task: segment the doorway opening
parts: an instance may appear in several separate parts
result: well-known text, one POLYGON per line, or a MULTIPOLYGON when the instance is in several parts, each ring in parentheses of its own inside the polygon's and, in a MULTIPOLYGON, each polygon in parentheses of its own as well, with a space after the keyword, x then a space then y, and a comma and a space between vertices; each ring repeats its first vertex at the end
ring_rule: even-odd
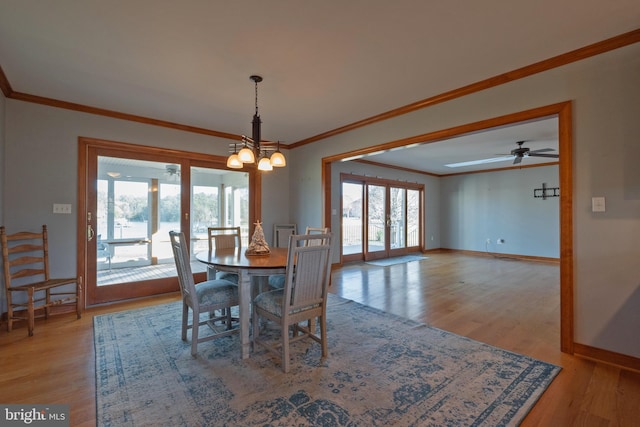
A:
POLYGON ((546 106, 445 129, 368 147, 323 158, 322 163, 324 196, 323 213, 325 224, 332 224, 332 213, 337 209, 332 193, 336 187, 332 187, 332 163, 344 161, 351 158, 359 158, 367 154, 390 150, 415 144, 427 144, 503 126, 509 126, 522 122, 557 116, 558 124, 559 178, 561 191, 559 204, 560 240, 560 302, 561 306, 560 333, 560 348, 562 352, 573 354, 574 350, 573 253, 573 213, 572 192, 573 188, 572 157, 572 102, 568 101, 546 106))

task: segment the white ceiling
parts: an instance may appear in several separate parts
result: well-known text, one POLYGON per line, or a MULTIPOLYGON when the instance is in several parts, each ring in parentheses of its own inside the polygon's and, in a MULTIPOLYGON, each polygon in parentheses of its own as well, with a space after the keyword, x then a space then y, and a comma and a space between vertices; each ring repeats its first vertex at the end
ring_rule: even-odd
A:
MULTIPOLYGON (((0 0, 0 65, 13 91, 207 129, 236 134, 250 134, 250 123, 254 110, 254 87, 248 76, 259 73, 265 79, 259 86, 259 107, 263 122, 262 138, 293 143, 348 124, 637 29, 640 21, 639 0, 549 0, 523 1, 503 0, 461 1, 411 0, 327 0, 323 1, 265 0, 216 1, 212 0, 120 0, 98 1, 76 0, 0 0)), ((532 140, 531 146, 539 140, 522 134, 490 138, 505 144, 483 151, 508 152, 517 140, 532 140)))

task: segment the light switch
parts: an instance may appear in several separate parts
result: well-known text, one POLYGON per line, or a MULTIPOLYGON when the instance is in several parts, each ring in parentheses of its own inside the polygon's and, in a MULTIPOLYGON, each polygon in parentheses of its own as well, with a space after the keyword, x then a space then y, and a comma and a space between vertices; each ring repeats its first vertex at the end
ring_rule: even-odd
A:
POLYGON ((72 210, 72 205, 70 204, 62 204, 54 203, 53 206, 53 213, 60 214, 71 214, 72 210))
POLYGON ((603 197, 592 197, 592 212, 605 212, 606 210, 605 202, 605 198, 603 197))

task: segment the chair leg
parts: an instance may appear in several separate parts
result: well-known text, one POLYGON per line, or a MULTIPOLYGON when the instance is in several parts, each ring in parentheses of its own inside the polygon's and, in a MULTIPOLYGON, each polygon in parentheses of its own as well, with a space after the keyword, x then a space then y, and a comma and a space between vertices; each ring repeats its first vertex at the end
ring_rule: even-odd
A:
POLYGON ((281 354, 281 358, 282 368, 285 373, 289 373, 289 326, 281 324, 281 341, 282 345, 281 354))
POLYGON ((230 307, 225 309, 226 314, 226 318, 227 330, 231 330, 232 328, 232 322, 231 311, 230 307))
POLYGON ((199 330, 199 312, 192 309, 193 316, 192 325, 192 334, 191 353, 192 357, 196 357, 197 355, 198 334, 199 330))
POLYGON ((183 301, 182 320, 182 330, 181 337, 183 341, 187 340, 188 318, 188 312, 189 308, 187 304, 183 301))
POLYGON ((318 319, 320 323, 321 337, 322 356, 326 358, 328 353, 327 334, 327 330, 325 316, 323 315, 318 317, 318 319))
POLYGON ((50 296, 50 289, 46 289, 45 292, 45 302, 44 313, 45 319, 48 319, 50 314, 51 297, 50 296))
POLYGON ((12 298, 12 294, 11 290, 6 292, 7 306, 7 332, 11 332, 12 331, 13 321, 13 313, 12 298))
POLYGON ((76 293, 76 305, 77 319, 80 319, 82 315, 83 303, 83 286, 82 277, 79 277, 76 286, 77 286, 76 293))
POLYGON ((252 341, 254 344, 254 351, 256 350, 255 346, 255 342, 256 340, 259 336, 259 317, 256 309, 254 308, 252 311, 252 341))
POLYGON ((27 311, 28 313, 28 335, 33 337, 34 325, 35 327, 34 302, 34 289, 29 287, 28 292, 28 303, 27 301, 28 307, 27 311))

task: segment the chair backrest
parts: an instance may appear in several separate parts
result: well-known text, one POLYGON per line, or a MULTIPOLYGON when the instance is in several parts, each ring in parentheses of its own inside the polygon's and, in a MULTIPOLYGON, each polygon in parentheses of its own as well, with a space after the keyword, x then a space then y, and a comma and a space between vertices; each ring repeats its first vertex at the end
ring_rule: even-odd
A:
POLYGON ((208 246, 210 252, 215 249, 221 249, 236 248, 241 249, 241 234, 240 227, 208 227, 208 246))
POLYGON ((174 256, 180 288, 183 298, 187 303, 192 304, 197 303, 198 300, 195 291, 195 284, 191 268, 189 251, 188 251, 185 237, 183 232, 170 231, 169 234, 170 238, 170 242, 174 256))
POLYGON ((297 224, 274 224, 273 241, 273 247, 288 247, 289 241, 289 236, 297 234, 297 224))
MULTIPOLYGON (((329 234, 329 228, 327 227, 311 227, 307 226, 306 229, 305 234, 307 235, 329 234)), ((308 246, 322 244, 326 243, 323 240, 319 239, 314 239, 312 240, 308 240, 304 243, 308 246)))
POLYGON ((42 281, 49 280, 48 240, 47 227, 43 224, 41 232, 19 232, 7 235, 4 226, 0 227, 0 239, 2 246, 3 269, 5 286, 7 288, 14 286, 28 284, 42 281))
POLYGON ((332 251, 332 234, 328 233, 315 235, 294 235, 290 237, 289 244, 285 285, 284 289, 285 295, 284 301, 289 303, 288 312, 293 309, 306 307, 318 304, 323 304, 326 299, 330 278, 332 251), (308 245, 308 240, 317 239, 321 240, 322 244, 308 245))

